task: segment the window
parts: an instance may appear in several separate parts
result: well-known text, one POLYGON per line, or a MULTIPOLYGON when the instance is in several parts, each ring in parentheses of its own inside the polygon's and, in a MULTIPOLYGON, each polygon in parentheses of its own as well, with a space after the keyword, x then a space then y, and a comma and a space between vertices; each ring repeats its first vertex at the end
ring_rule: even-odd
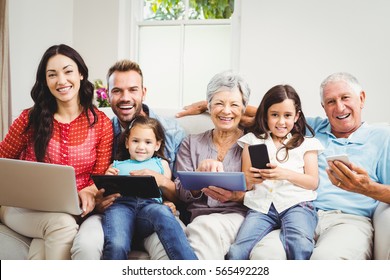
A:
POLYGON ((144 73, 144 83, 148 90, 148 94, 145 102, 152 107, 178 108, 196 101, 205 99, 207 84, 213 75, 223 70, 232 69, 232 21, 231 17, 233 9, 234 1, 230 0, 209 1, 195 0, 146 0, 140 2, 138 11, 144 16, 135 22, 136 29, 134 38, 136 42, 132 56, 140 65, 144 73), (226 6, 214 4, 209 3, 223 2, 226 6))
POLYGON ((228 19, 231 17, 234 10, 234 0, 215 0, 213 1, 201 0, 144 0, 143 19, 148 20, 171 20, 204 19, 228 19))

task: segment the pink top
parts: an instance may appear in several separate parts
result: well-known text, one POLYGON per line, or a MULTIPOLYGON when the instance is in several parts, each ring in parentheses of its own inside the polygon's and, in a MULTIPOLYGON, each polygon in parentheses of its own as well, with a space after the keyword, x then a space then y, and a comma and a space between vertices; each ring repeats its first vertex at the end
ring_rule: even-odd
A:
MULTIPOLYGON (((60 123, 54 119, 53 136, 49 141, 44 162, 56 164, 67 165, 74 167, 76 175, 76 182, 78 191, 93 184, 90 174, 103 174, 109 166, 111 159, 113 136, 113 131, 111 121, 103 112, 96 110, 98 117, 98 121, 95 125, 91 127, 85 114, 81 113, 76 119, 69 123, 60 123)), ((5 138, 0 144, 0 157, 5 158, 12 158, 31 161, 36 161, 31 132, 23 133, 27 126, 29 109, 25 109, 21 114, 12 124, 5 138)), ((93 114, 89 112, 90 119, 93 120, 93 114)))

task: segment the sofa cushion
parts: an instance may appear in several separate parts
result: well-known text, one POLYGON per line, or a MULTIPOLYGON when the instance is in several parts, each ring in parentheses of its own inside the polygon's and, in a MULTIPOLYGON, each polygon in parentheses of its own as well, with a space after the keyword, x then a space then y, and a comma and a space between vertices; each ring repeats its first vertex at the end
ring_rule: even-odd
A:
POLYGON ((0 259, 5 260, 16 260, 27 259, 28 256, 29 246, 31 242, 31 239, 23 236, 13 231, 4 225, 0 223, 0 250, 1 254, 0 255, 0 259))

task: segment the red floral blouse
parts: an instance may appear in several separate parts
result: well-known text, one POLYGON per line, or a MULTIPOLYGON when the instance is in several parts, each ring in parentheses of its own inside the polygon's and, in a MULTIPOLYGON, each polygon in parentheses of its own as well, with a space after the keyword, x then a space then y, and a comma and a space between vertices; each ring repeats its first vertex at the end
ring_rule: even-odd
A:
MULTIPOLYGON (((44 162, 56 164, 66 165, 74 167, 76 175, 76 182, 78 191, 93 184, 90 174, 103 174, 109 166, 111 159, 113 136, 113 131, 111 121, 103 112, 97 110, 98 121, 94 126, 90 127, 88 120, 85 114, 81 113, 76 119, 69 123, 61 123, 54 120, 53 136, 48 145, 44 162)), ((28 122, 28 108, 21 113, 21 114, 12 124, 5 138, 0 144, 0 157, 5 158, 11 158, 32 161, 36 161, 32 139, 32 132, 24 133, 26 127, 28 122)), ((90 119, 93 120, 93 114, 89 112, 90 119)))

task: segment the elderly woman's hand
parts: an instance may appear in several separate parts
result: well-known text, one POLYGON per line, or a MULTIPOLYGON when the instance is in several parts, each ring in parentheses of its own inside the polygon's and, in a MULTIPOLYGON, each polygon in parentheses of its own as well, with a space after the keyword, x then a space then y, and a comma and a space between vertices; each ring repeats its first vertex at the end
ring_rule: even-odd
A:
POLYGON ((222 172, 224 171, 222 162, 212 159, 207 159, 200 162, 200 163, 197 169, 197 171, 210 172, 222 172))
POLYGON ((233 191, 227 190, 219 187, 211 186, 207 187, 209 188, 204 188, 203 187, 202 192, 208 196, 220 202, 225 202, 229 201, 242 202, 244 198, 245 192, 237 191, 233 191))

